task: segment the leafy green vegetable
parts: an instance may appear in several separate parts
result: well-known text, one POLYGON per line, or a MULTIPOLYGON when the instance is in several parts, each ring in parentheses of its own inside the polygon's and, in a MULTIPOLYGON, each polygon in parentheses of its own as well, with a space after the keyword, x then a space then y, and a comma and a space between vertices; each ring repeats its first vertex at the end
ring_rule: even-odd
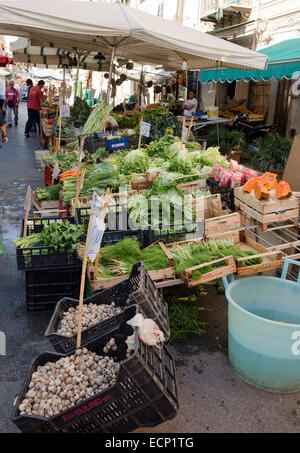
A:
POLYGON ((52 186, 48 186, 44 188, 37 188, 36 191, 37 196, 40 201, 52 201, 59 200, 59 192, 62 190, 63 186, 62 184, 57 184, 52 186))
POLYGON ((81 99, 80 97, 76 97, 74 102, 74 106, 71 109, 71 117, 75 127, 78 128, 84 125, 86 122, 90 114, 91 110, 90 106, 88 105, 86 101, 81 99))
POLYGON ((80 236, 84 233, 83 226, 74 225, 67 221, 63 222, 55 222, 49 226, 45 226, 40 235, 41 244, 45 246, 49 246, 54 247, 56 251, 64 250, 80 242, 80 236))
MULTIPOLYGON (((94 133, 102 131, 107 117, 111 112, 113 108, 113 103, 109 106, 105 106, 104 104, 97 104, 93 109, 87 120, 84 125, 82 134, 83 136, 90 135, 94 133)), ((66 145, 71 148, 80 146, 78 140, 75 141, 66 145)))
POLYGON ((44 158, 45 161, 52 164, 58 163, 58 166, 61 171, 67 171, 72 169, 74 165, 76 165, 78 161, 78 152, 75 152, 61 153, 58 152, 56 153, 47 154, 44 158))
MULTIPOLYGON (((181 126, 179 122, 175 116, 163 107, 156 107, 158 108, 146 110, 142 111, 143 120, 151 124, 150 134, 149 138, 151 141, 159 139, 166 134, 166 129, 173 129, 174 136, 180 135, 181 131, 181 126)), ((140 124, 136 128, 136 132, 139 133, 140 124)))
MULTIPOLYGON (((61 137, 66 138, 75 138, 76 136, 75 130, 72 124, 72 118, 70 117, 62 117, 61 120, 61 137)), ((59 118, 55 116, 55 119, 52 132, 52 136, 57 137, 59 136, 59 118)))
POLYGON ((138 149, 136 150, 130 151, 125 157, 122 164, 120 168, 120 172, 125 175, 130 175, 134 173, 146 173, 150 166, 150 160, 148 156, 146 155, 144 151, 138 149))
POLYGON ((199 162, 203 165, 212 167, 215 163, 217 163, 221 165, 225 168, 229 168, 229 163, 226 158, 226 157, 221 155, 219 151, 219 147, 210 147, 206 150, 202 151, 201 156, 199 160, 199 162))
POLYGON ((206 323, 202 322, 198 320, 199 313, 204 310, 202 307, 197 306, 194 302, 190 303, 183 303, 175 297, 171 295, 165 298, 168 305, 169 319, 171 334, 170 333, 169 345, 176 341, 185 340, 189 334, 194 334, 200 336, 205 335, 205 329, 206 323))
POLYGON ((125 238, 125 239, 114 245, 104 247, 101 251, 99 267, 97 277, 101 279, 129 274, 134 263, 138 261, 143 261, 145 267, 148 271, 162 269, 168 267, 168 259, 159 245, 155 244, 143 250, 140 249, 140 244, 136 238, 125 238))
MULTIPOLYGON (((176 273, 184 275, 185 269, 216 260, 232 255, 236 258, 244 257, 254 255, 254 252, 250 251, 243 251, 234 245, 233 240, 212 240, 205 242, 191 242, 186 244, 173 246, 170 250, 175 260, 175 267, 176 273)), ((212 268, 225 265, 221 262, 213 265, 209 265, 192 272, 192 279, 196 280, 200 279, 202 275, 213 270, 212 268)), ((243 263, 244 266, 261 263, 262 258, 256 258, 252 259, 250 258, 243 263)))

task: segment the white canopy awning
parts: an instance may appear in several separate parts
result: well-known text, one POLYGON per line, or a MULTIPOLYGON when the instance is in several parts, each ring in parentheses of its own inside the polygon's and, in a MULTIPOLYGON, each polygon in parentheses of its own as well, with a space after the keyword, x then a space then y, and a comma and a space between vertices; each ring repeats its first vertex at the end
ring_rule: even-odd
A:
POLYGON ((143 12, 138 9, 127 7, 120 3, 73 2, 66 0, 52 0, 48 2, 41 0, 0 0, 0 33, 5 34, 30 38, 32 46, 44 46, 74 50, 100 51, 104 53, 109 61, 110 55, 131 59, 140 64, 162 65, 167 70, 179 70, 185 60, 189 69, 202 69, 216 66, 216 61, 220 62, 223 67, 243 69, 247 68, 263 70, 267 64, 267 57, 248 49, 204 33, 143 12))
MULTIPOLYGON (((10 44, 10 49, 13 53, 14 61, 20 63, 25 63, 33 66, 40 67, 59 68, 70 65, 68 54, 71 54, 64 49, 60 49, 52 47, 37 46, 33 46, 28 38, 20 38, 10 44)), ((109 63, 102 60, 97 60, 94 58, 98 52, 85 52, 84 55, 77 56, 80 62, 79 69, 98 71, 109 71, 109 63)), ((72 52, 72 56, 77 53, 72 52)))

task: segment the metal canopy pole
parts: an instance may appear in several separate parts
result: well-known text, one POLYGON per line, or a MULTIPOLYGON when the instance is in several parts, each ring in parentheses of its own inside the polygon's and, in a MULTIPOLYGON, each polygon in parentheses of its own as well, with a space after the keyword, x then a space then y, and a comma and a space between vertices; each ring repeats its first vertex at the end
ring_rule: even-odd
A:
POLYGON ((74 99, 76 98, 78 89, 79 72, 80 61, 80 57, 78 53, 77 58, 77 68, 76 75, 75 90, 74 99))
POLYGON ((113 64, 115 56, 116 49, 114 45, 112 48, 111 61, 110 59, 109 77, 108 82, 107 95, 106 102, 108 105, 110 101, 111 85, 112 78, 113 64))
POLYGON ((66 69, 67 68, 63 67, 63 104, 67 103, 65 102, 66 92, 66 86, 65 79, 66 73, 66 69))

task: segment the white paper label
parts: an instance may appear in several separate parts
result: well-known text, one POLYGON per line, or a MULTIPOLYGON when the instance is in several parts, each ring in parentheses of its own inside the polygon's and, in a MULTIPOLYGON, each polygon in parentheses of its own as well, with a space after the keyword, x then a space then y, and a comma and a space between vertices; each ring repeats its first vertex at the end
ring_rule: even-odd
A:
POLYGON ((94 211, 95 216, 99 218, 101 215, 104 204, 103 199, 95 192, 94 191, 92 201, 91 210, 94 211))
POLYGON ((149 137, 150 133, 151 126, 150 123, 144 122, 142 122, 141 127, 141 134, 146 137, 149 137))
POLYGON ((99 251, 102 239, 106 226, 106 224, 99 219, 99 218, 94 215, 92 217, 90 231, 90 236, 88 246, 88 256, 92 263, 95 259, 99 251))
POLYGON ((186 143, 189 130, 189 129, 188 127, 184 127, 183 130, 183 143, 186 143))
POLYGON ((57 178, 61 172, 62 171, 58 168, 57 168, 54 174, 54 179, 58 179, 57 178))
POLYGON ((79 156, 79 161, 81 162, 85 156, 84 152, 82 150, 79 156))
POLYGON ((70 117, 70 106, 68 105, 62 105, 61 108, 61 117, 70 117))

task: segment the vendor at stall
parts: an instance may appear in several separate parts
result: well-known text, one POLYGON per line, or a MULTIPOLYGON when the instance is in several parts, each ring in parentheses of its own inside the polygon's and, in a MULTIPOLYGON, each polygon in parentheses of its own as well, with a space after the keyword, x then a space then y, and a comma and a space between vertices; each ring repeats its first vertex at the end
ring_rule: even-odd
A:
POLYGON ((183 107, 184 109, 184 116, 192 116, 193 113, 196 113, 198 105, 198 102, 196 98, 196 93, 192 90, 190 90, 189 93, 189 98, 185 103, 183 107))

